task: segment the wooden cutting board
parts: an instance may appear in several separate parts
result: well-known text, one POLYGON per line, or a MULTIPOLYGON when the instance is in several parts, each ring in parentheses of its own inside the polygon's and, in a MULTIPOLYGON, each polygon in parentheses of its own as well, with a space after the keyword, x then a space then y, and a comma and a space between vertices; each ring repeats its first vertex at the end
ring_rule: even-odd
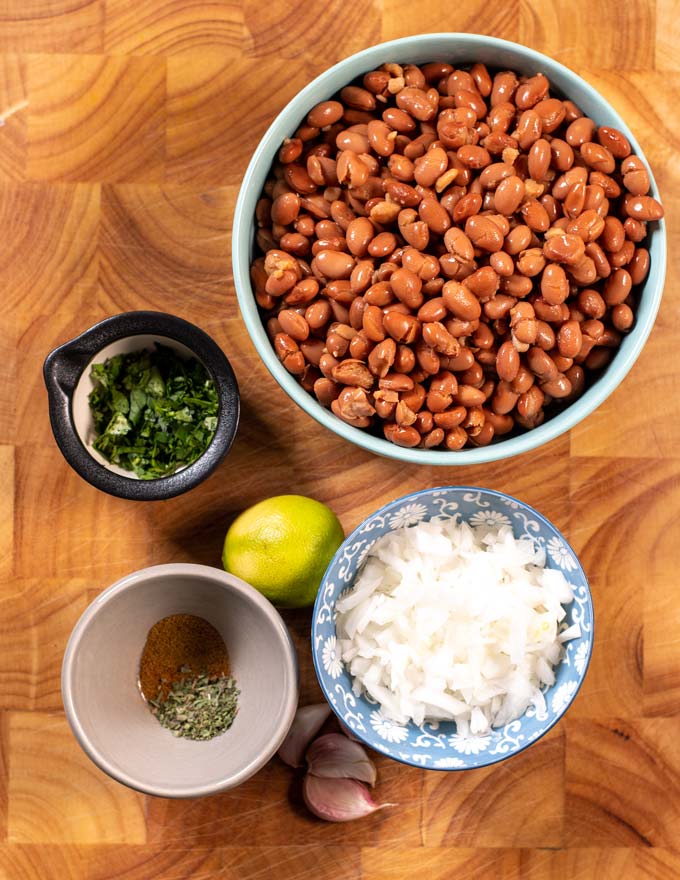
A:
MULTIPOLYGON (((680 305, 676 279, 680 270, 680 14, 672 0, 596 3, 591 0, 466 0, 457 4, 420 0, 329 0, 323 3, 259 0, 0 0, 0 617, 0 879, 18 880, 193 878, 391 880, 395 877, 558 880, 680 877, 680 305), (523 42, 564 62, 598 88, 630 123, 650 160, 664 199, 670 231, 668 284, 653 336, 621 388, 577 429, 528 456, 480 467, 434 469, 378 459, 337 439, 296 408, 265 372, 237 313, 229 259, 231 219, 240 179, 259 138, 273 117, 300 88, 330 64, 365 46, 418 31, 476 31, 523 42), (525 754, 493 768, 458 774, 427 773, 379 758, 378 796, 399 805, 360 822, 336 826, 314 821, 301 804, 299 779, 275 760, 235 792, 203 800, 176 802, 142 797, 106 778, 80 752, 65 722, 58 685, 65 640, 83 609, 102 589, 130 571, 156 562, 189 561, 219 565, 222 538, 233 514, 264 496, 291 491, 312 495, 334 506, 348 531, 378 505, 416 488, 463 481, 509 492, 539 508, 569 536, 590 576, 597 618, 593 661, 583 690, 564 721, 525 754), (210 480, 183 498, 155 504, 134 504, 99 494, 69 470, 51 438, 41 369, 46 352, 107 315, 134 308, 164 309, 196 322, 215 338, 233 362, 242 391, 243 419, 233 451, 210 480)), ((319 698, 308 646, 309 612, 286 615, 300 653, 303 703, 319 698)))

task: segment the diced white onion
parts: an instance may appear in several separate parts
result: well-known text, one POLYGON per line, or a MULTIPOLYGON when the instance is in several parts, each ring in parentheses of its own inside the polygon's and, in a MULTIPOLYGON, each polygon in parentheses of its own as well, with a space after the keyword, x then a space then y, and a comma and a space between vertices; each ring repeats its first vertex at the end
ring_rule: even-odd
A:
POLYGON ((529 538, 515 539, 509 526, 472 528, 453 519, 436 519, 390 532, 375 542, 354 584, 336 603, 337 645, 353 680, 354 694, 366 693, 380 704, 384 715, 399 723, 454 719, 461 734, 484 734, 523 715, 530 704, 544 710, 545 700, 540 688, 555 683, 554 667, 561 659, 564 641, 581 636, 578 624, 564 628, 565 605, 573 600, 573 591, 560 571, 546 568, 545 552, 529 538))

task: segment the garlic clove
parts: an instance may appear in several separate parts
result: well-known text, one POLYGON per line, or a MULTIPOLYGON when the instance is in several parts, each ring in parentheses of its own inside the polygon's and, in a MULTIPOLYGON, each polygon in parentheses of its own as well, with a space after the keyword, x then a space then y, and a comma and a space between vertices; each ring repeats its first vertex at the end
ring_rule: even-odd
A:
POLYGON ((330 713, 330 706, 326 703, 320 703, 298 708, 290 729, 284 741, 279 749, 278 754, 282 761, 292 767, 303 767, 305 751, 310 742, 320 729, 330 713))
POLYGON ((346 778, 359 780, 374 786, 376 779, 376 768, 361 745, 341 734, 331 733, 318 738, 310 745, 306 755, 309 773, 317 776, 329 778, 346 778))
POLYGON ((378 810, 395 805, 390 803, 380 804, 375 802, 367 788, 361 783, 353 779, 339 778, 326 778, 307 773, 303 782, 303 798, 310 811, 319 818, 333 822, 344 822, 364 817, 378 810))
POLYGON ((351 728, 346 725, 342 722, 338 721, 340 727, 343 732, 351 741, 360 743, 361 741, 354 733, 351 728))

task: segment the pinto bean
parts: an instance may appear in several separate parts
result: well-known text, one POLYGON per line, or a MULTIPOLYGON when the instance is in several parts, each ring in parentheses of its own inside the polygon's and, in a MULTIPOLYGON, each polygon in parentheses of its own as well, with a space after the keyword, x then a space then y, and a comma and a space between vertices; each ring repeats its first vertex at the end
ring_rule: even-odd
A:
POLYGON ((552 400, 568 404, 584 391, 589 372, 607 365, 624 335, 634 327, 637 296, 631 291, 648 277, 651 259, 647 240, 664 210, 652 193, 650 172, 622 132, 587 117, 572 101, 553 97, 545 74, 522 77, 511 71, 490 72, 482 63, 463 69, 435 60, 424 65, 387 63, 312 107, 300 128, 283 143, 255 208, 255 257, 250 271, 254 295, 279 360, 310 394, 353 428, 381 428, 387 439, 405 447, 458 449, 489 444, 514 429, 529 430, 551 415, 552 400))

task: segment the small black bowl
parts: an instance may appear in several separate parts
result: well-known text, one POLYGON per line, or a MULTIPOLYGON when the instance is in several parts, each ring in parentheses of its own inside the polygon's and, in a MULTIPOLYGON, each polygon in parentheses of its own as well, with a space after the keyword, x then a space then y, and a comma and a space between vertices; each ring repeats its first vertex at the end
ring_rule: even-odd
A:
POLYGON ((166 313, 150 311, 134 311, 120 314, 103 320, 71 341, 56 348, 45 359, 43 373, 48 393, 50 421, 55 440, 70 466, 90 484, 112 495, 127 499, 145 501, 171 498, 187 491, 206 479, 230 449, 238 427, 240 404, 236 377, 224 353, 206 333, 191 323, 166 313), (218 422, 214 436, 206 450, 195 462, 168 476, 150 480, 140 479, 109 463, 88 445, 94 436, 87 398, 90 385, 88 366, 120 352, 138 351, 156 342, 169 346, 185 357, 193 356, 203 364, 216 386, 219 403, 218 422))

